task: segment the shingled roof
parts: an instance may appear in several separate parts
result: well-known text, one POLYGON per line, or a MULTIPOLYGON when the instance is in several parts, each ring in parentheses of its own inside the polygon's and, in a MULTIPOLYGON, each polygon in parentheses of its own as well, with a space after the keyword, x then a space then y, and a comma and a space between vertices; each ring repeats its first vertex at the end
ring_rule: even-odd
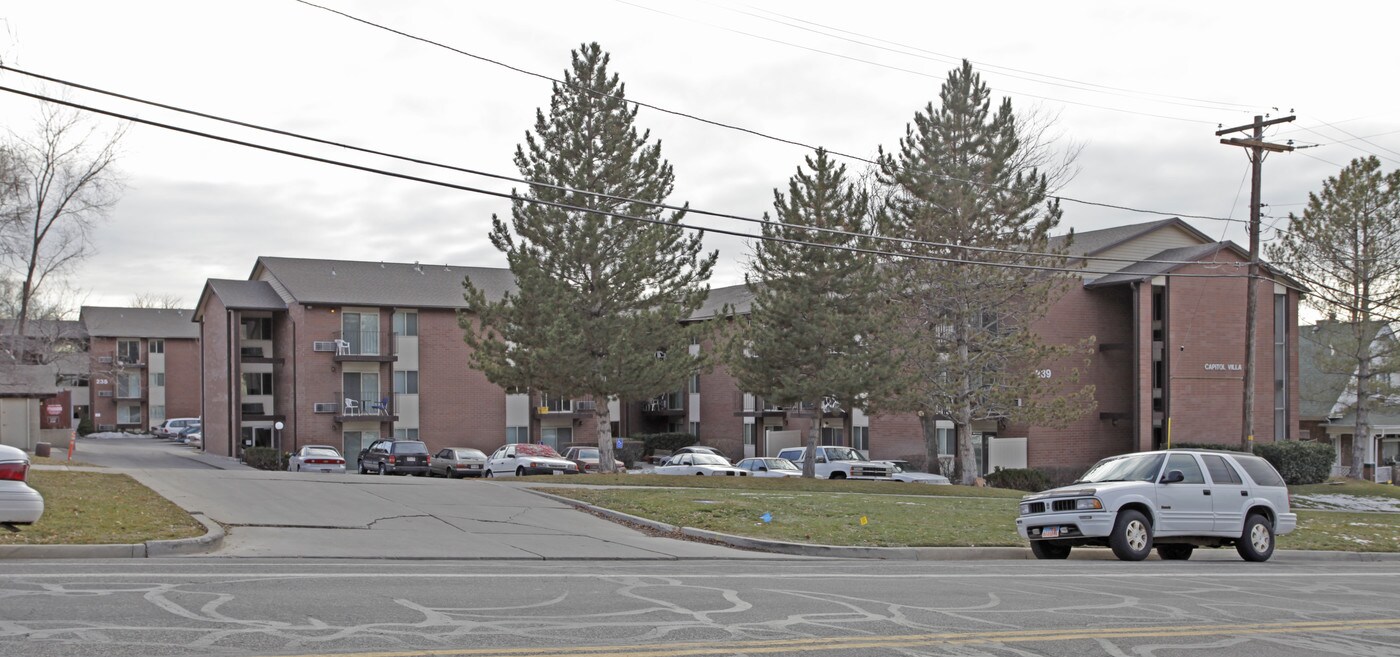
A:
POLYGON ((91 337, 199 339, 199 329, 191 321, 194 311, 190 309, 166 309, 103 307, 83 306, 80 312, 80 320, 91 337))
POLYGON ((264 273, 296 302, 306 304, 456 308, 465 308, 462 283, 469 276, 475 286, 484 291, 488 300, 498 300, 507 292, 516 288, 510 269, 461 266, 289 258, 264 256, 259 258, 250 279, 262 279, 264 273))

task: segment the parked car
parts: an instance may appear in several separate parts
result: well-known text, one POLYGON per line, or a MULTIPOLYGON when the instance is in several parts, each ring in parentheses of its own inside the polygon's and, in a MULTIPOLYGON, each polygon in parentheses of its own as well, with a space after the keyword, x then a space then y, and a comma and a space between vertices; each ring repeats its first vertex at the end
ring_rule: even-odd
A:
POLYGON ((678 449, 673 452, 673 456, 677 454, 691 453, 694 454, 707 454, 717 456, 723 458, 729 463, 728 459, 722 452, 715 448, 701 445, 690 445, 678 449))
POLYGON ((44 512, 44 501, 42 495, 27 484, 30 464, 30 459, 27 453, 15 447, 0 445, 0 525, 28 525, 38 521, 44 512))
POLYGON ((480 477, 484 475, 487 456, 480 450, 472 448, 457 447, 443 449, 433 455, 429 467, 428 476, 442 476, 450 478, 471 477, 480 477))
POLYGON ((202 447, 202 429, 198 429, 185 435, 185 444, 192 447, 202 447))
POLYGON ((377 473, 381 475, 396 474, 411 474, 417 476, 427 475, 430 464, 430 456, 425 444, 421 441, 407 440, 381 439, 373 442, 360 453, 358 467, 360 474, 377 473))
POLYGON ((1298 518, 1291 511, 1287 487, 1278 472, 1264 459, 1244 453, 1201 450, 1175 450, 1127 454, 1101 460, 1071 485, 1025 496, 1020 504, 1016 530, 1029 541, 1034 555, 1041 559, 1065 559, 1076 545, 1108 545, 1119 559, 1136 561, 1146 558, 1155 545, 1162 560, 1187 560, 1195 548, 1233 545, 1244 560, 1265 561, 1273 554, 1275 536, 1294 531, 1298 518))
POLYGON ((772 457, 761 457, 744 459, 734 465, 735 467, 749 472, 750 476, 772 478, 802 477, 802 473, 800 468, 787 459, 772 457))
POLYGON ((905 460, 883 460, 878 462, 890 464, 894 469, 891 475, 892 480, 909 483, 921 483, 939 485, 950 485, 950 480, 945 476, 919 471, 913 468, 912 464, 905 460))
MULTIPOLYGON (((835 479, 888 479, 895 469, 887 463, 871 461, 860 452, 852 448, 840 446, 818 446, 815 455, 815 469, 817 477, 835 479)), ((793 447, 780 450, 777 456, 788 460, 802 468, 806 447, 793 447)))
POLYGON ((751 472, 732 466, 724 457, 702 453, 681 453, 674 455, 663 465, 652 470, 650 474, 671 475, 732 476, 749 476, 751 472))
POLYGON ((513 443, 502 446, 492 454, 488 460, 485 477, 521 476, 542 474, 565 475, 579 474, 578 465, 562 457, 552 447, 543 444, 525 443, 513 443))
POLYGON ((202 423, 200 418, 168 418, 159 425, 152 428, 152 433, 154 437, 168 439, 174 438, 178 433, 186 428, 193 426, 198 426, 202 423))
POLYGON ((300 471, 343 474, 346 472, 344 459, 335 447, 326 445, 305 445, 289 458, 288 471, 300 471))
POLYGON ((190 442, 192 436, 197 435, 202 436, 202 425, 196 424, 182 428, 171 438, 176 442, 186 444, 190 442))
MULTIPOLYGON (((596 447, 580 447, 576 446, 568 449, 562 457, 576 463, 581 473, 598 472, 600 459, 600 450, 596 447)), ((620 474, 626 472, 624 463, 614 458, 615 472, 620 474)))

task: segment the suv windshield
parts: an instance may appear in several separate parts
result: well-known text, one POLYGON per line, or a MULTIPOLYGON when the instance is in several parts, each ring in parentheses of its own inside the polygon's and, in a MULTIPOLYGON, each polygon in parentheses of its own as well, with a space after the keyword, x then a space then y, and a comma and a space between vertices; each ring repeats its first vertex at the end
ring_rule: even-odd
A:
POLYGON ((1154 481, 1160 470, 1165 454, 1140 454, 1106 459, 1094 465, 1076 483, 1102 483, 1116 481, 1154 481))

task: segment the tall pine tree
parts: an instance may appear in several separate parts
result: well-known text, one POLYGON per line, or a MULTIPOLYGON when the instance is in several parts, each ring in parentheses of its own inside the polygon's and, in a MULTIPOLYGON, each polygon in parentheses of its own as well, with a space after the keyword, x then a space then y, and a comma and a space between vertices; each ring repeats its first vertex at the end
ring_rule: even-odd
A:
POLYGON ((1290 213, 1288 226, 1266 250, 1271 261, 1282 265, 1311 289, 1306 303, 1337 320, 1320 323, 1320 330, 1303 336, 1303 340, 1327 340, 1316 363, 1322 376, 1349 375, 1351 381, 1345 394, 1355 415, 1350 477, 1363 478, 1361 464, 1367 461, 1372 430, 1370 414, 1386 407, 1399 391, 1390 383, 1400 370, 1400 353, 1393 339, 1377 339, 1389 336, 1383 325, 1397 320, 1400 307, 1400 169, 1384 175, 1377 157, 1353 159, 1337 176, 1327 178, 1320 193, 1312 193, 1301 216, 1290 213))
POLYGON ((903 362, 914 381, 892 405, 920 413, 930 471, 938 471, 937 419, 951 419, 956 433, 955 478, 969 484, 977 477, 971 431, 978 421, 1063 424, 1093 409, 1093 386, 1077 387, 1077 368, 1056 367, 1054 382, 1038 374, 1087 344, 1073 347, 1045 344, 1031 330, 1069 279, 1065 274, 1046 270, 1014 268, 1003 265, 1066 267, 1066 258, 1030 254, 1053 252, 1049 236, 1061 219, 1061 208, 1048 194, 1049 177, 1036 167, 1037 144, 1024 141, 1008 98, 993 112, 989 89, 967 61, 951 72, 940 90, 941 108, 929 104, 915 115, 896 153, 880 153, 878 180, 888 188, 880 227, 886 234, 948 246, 916 245, 910 253, 947 258, 947 262, 905 258, 891 263, 893 297, 912 333, 903 362))
POLYGON ((518 289, 493 302, 469 281, 464 282, 467 309, 459 318, 473 351, 472 363, 500 386, 568 399, 594 399, 601 470, 613 470, 610 400, 640 399, 674 387, 703 364, 687 351, 693 334, 703 327, 681 325, 704 301, 717 252, 703 255, 700 236, 681 227, 684 211, 667 212, 648 203, 664 203, 673 190, 674 171, 661 156, 660 144, 634 126, 637 109, 625 101, 625 86, 608 70, 609 56, 594 42, 572 52, 572 67, 554 87, 548 114, 537 110, 536 124, 514 157, 521 175, 535 183, 513 200, 510 224, 493 215, 492 244, 506 255, 518 289), (625 217, 645 217, 662 223, 646 223, 625 217))
POLYGON ((787 196, 775 189, 775 222, 766 223, 747 270, 746 281, 753 298, 750 315, 739 318, 725 349, 726 359, 741 388, 780 406, 806 409, 815 416, 809 432, 803 469, 805 477, 814 477, 814 456, 824 408, 865 408, 871 400, 883 399, 895 382, 896 354, 885 341, 892 325, 883 296, 882 274, 873 255, 830 247, 870 247, 870 222, 867 197, 845 180, 845 167, 835 165, 825 151, 818 149, 790 180, 787 196), (813 230, 831 229, 849 234, 813 230))

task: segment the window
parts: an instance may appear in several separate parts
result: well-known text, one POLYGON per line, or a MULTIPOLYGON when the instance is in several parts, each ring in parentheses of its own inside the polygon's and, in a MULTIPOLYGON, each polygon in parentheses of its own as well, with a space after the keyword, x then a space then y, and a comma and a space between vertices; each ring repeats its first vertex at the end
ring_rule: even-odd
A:
POLYGON ((936 428, 937 437, 938 451, 941 456, 942 454, 952 455, 956 453, 956 437, 954 428, 936 428))
POLYGON ((869 427, 852 427, 851 434, 851 447, 855 449, 864 451, 869 450, 869 427))
POLYGON ((148 350, 150 354, 164 354, 164 339, 152 339, 148 341, 148 350))
POLYGON ((1286 486, 1284 481, 1271 464, 1259 457, 1244 455, 1234 455, 1235 459, 1257 485, 1262 486, 1277 487, 1286 486))
POLYGON ((700 432, 700 426, 699 422, 690 422, 689 425, 688 434, 695 436, 699 436, 700 432))
POLYGON ((691 374, 689 385, 689 392, 692 394, 696 394, 700 393, 700 377, 699 373, 691 374))
POLYGON ((393 330, 396 335, 401 336, 418 336, 418 312, 409 312, 401 312, 393 314, 393 330))
POLYGON ((117 359, 122 362, 129 363, 136 363, 140 362, 140 340, 117 340, 117 359))
POLYGON ((241 330, 240 335, 243 340, 265 340, 272 339, 272 319, 269 317, 246 317, 241 320, 241 330))
POLYGON ((557 450, 559 446, 572 441, 572 428, 568 427, 543 427, 541 430, 541 442, 546 445, 557 450))
POLYGON ((361 402, 362 411, 369 409, 369 404, 378 403, 381 399, 379 391, 378 373, 372 372, 344 372, 343 377, 344 387, 343 397, 361 402))
POLYGON ((273 394, 273 376, 271 372, 248 372, 242 374, 242 396, 257 395, 269 395, 273 394))
POLYGON ((419 372, 415 370, 394 371, 393 376, 394 394, 419 394, 419 372))
POLYGON ((154 372, 150 374, 150 387, 154 388, 163 387, 165 386, 165 372, 154 372))
POLYGON ((1190 454, 1173 454, 1169 456, 1165 472, 1169 473, 1174 470, 1178 470, 1183 473, 1184 479, 1179 483, 1190 484, 1205 484, 1204 476, 1194 457, 1190 454))
POLYGON ((419 428, 396 428, 395 427, 393 437, 398 440, 419 440, 419 428))
POLYGON ((840 427, 823 427, 821 431, 821 444, 835 446, 844 444, 844 429, 840 427))
POLYGON ((510 444, 517 443, 529 443, 529 428, 525 426, 506 427, 506 443, 510 444))
POLYGON ((117 424, 141 424, 141 407, 138 405, 120 405, 117 409, 117 424))
POLYGON ((117 392, 116 396, 119 398, 139 398, 141 395, 141 382, 142 376, 138 373, 122 373, 117 376, 117 392))
POLYGON ((756 445, 756 424, 743 424, 743 445, 756 445))
POLYGON ((273 447, 273 433, 271 427, 242 427, 240 432, 244 448, 251 447, 273 447))
POLYGON ((355 355, 379 355, 379 314, 346 312, 342 317, 343 339, 350 344, 349 353, 355 355))
POLYGON ((572 412, 573 408, 573 404, 572 400, 553 396, 547 393, 541 393, 541 406, 547 408, 549 413, 572 412))
POLYGON ((1228 463, 1222 456, 1211 454, 1204 454, 1202 456, 1213 483, 1218 484, 1241 484, 1242 481, 1238 474, 1228 463))
POLYGON ((1288 339, 1288 294, 1275 294, 1274 299, 1274 398, 1274 441, 1284 441, 1289 439, 1288 402, 1288 362, 1289 358, 1288 339))
POLYGON ((165 406, 161 405, 152 405, 150 408, 150 416, 149 420, 151 425, 155 426, 161 424, 166 419, 165 406))

